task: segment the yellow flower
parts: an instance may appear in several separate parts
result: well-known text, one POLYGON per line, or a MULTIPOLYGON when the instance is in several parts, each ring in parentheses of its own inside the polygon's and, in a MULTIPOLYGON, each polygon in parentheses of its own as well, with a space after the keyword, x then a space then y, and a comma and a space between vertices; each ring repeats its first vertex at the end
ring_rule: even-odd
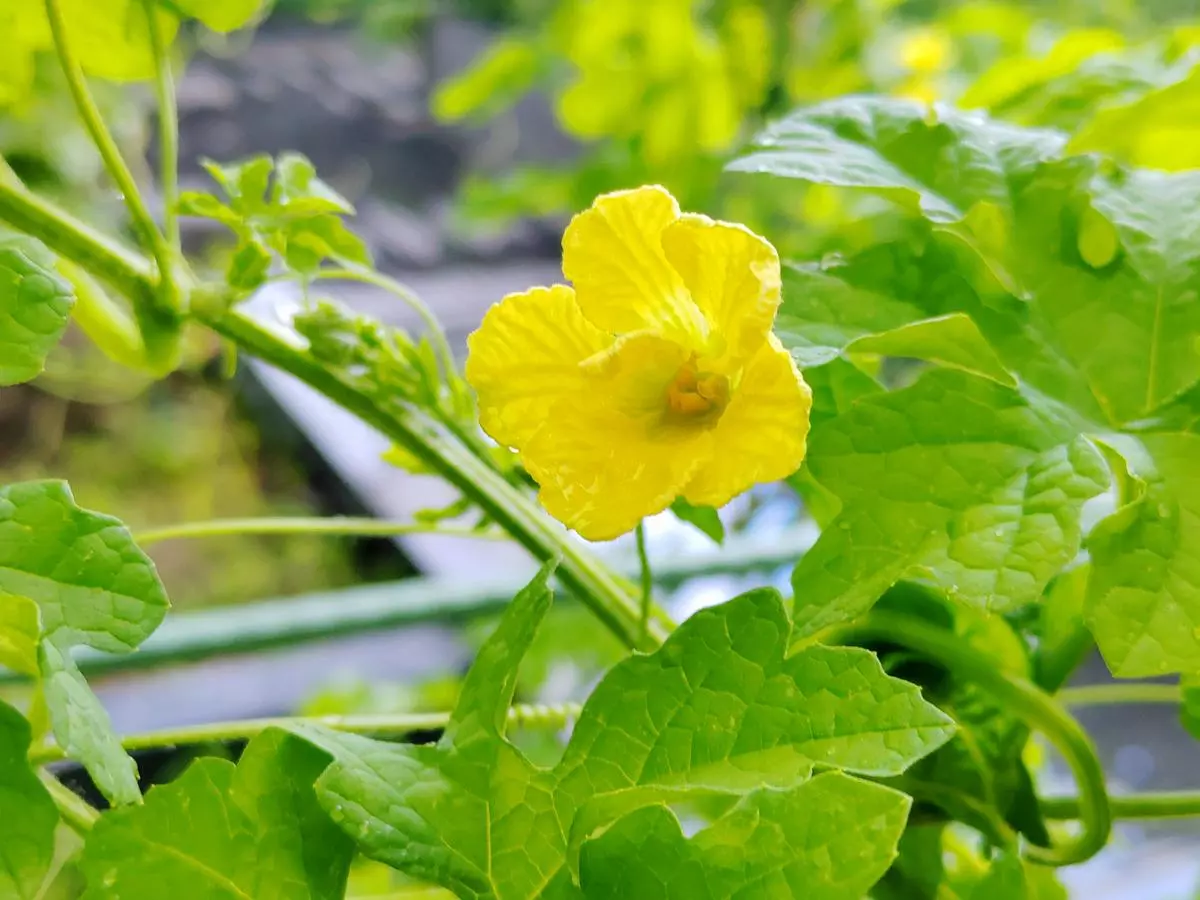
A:
POLYGON ((497 442, 517 450, 526 469, 540 485, 540 500, 550 513, 588 539, 607 540, 632 530, 643 517, 662 511, 681 495, 693 504, 719 506, 755 484, 787 477, 802 463, 812 398, 792 359, 770 331, 780 299, 780 265, 773 246, 744 227, 681 212, 674 198, 662 187, 652 186, 603 195, 571 222, 564 236, 563 269, 575 287, 558 285, 510 295, 489 310, 480 328, 469 338, 466 377, 478 393, 482 426, 497 442))

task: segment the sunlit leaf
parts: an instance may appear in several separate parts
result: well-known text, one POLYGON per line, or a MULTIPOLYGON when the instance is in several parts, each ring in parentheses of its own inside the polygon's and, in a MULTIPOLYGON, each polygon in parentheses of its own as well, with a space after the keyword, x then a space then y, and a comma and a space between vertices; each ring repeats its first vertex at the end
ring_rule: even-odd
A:
POLYGON ((36 239, 23 236, 0 237, 0 385, 9 385, 30 380, 41 373, 46 356, 57 344, 67 326, 75 299, 71 284, 55 271, 53 255, 36 239))

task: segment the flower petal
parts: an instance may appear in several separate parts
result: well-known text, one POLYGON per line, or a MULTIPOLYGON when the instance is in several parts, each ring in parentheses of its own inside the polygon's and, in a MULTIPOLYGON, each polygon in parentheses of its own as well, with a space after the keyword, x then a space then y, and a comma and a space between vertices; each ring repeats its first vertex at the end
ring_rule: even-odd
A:
POLYGON ((578 363, 611 345, 613 339, 587 321, 579 310, 572 288, 560 285, 509 295, 487 312, 479 329, 469 336, 465 376, 478 394, 481 427, 500 444, 521 448, 546 419, 550 410, 561 397, 582 391, 586 378, 578 363))
POLYGON ((599 328, 617 334, 646 330, 658 332, 680 343, 696 347, 706 338, 706 322, 689 295, 683 282, 667 261, 662 248, 662 232, 679 217, 679 208, 673 197, 662 187, 648 186, 599 196, 590 208, 574 217, 563 235, 563 265, 565 276, 573 282, 583 314, 599 328))
POLYGON ((634 529, 642 518, 665 510, 712 451, 711 432, 675 430, 652 438, 640 422, 611 408, 566 400, 556 407, 544 428, 539 431, 522 457, 525 467, 540 485, 539 499, 549 513, 588 540, 611 540, 634 529))
POLYGON ((694 301, 706 318, 712 331, 722 339, 721 346, 714 341, 715 364, 720 366, 723 359, 730 368, 747 361, 758 351, 770 330, 781 300, 781 271, 777 252, 769 242, 740 225, 716 221, 699 214, 684 214, 665 229, 662 240, 666 257, 685 283, 694 301))
POLYGON ((705 428, 683 427, 664 421, 666 389, 691 351, 656 335, 643 333, 622 338, 610 351, 588 361, 589 383, 580 393, 560 400, 522 454, 522 462, 540 486, 540 501, 551 514, 589 540, 607 540, 632 530, 642 518, 665 509, 711 452, 712 436, 705 428))
POLYGON ((728 407, 714 430, 714 454, 683 489, 683 496, 692 504, 719 507, 756 484, 770 482, 787 477, 799 467, 805 455, 811 405, 811 391, 803 380, 791 356, 771 334, 767 342, 749 363, 728 407))

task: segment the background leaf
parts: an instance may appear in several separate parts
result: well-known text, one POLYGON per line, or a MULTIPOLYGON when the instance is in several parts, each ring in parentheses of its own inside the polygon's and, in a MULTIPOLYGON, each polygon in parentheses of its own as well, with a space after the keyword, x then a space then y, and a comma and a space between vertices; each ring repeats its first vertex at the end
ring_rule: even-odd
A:
POLYGON ((25 597, 0 591, 0 665, 25 675, 36 675, 38 671, 38 644, 41 632, 37 604, 25 597))
POLYGON ((1139 496, 1097 525, 1087 541, 1092 561, 1085 608, 1088 624, 1112 672, 1119 677, 1141 677, 1175 672, 1200 673, 1200 458, 1200 434, 1147 434, 1140 438, 1140 453, 1127 440, 1121 443, 1133 470, 1144 482, 1139 496))
POLYGON ((41 373, 46 356, 57 344, 67 326, 75 298, 71 285, 54 270, 54 256, 36 239, 23 236, 0 237, 0 385, 10 385, 30 380, 41 373))
POLYGON ((89 883, 86 898, 113 900, 160 900, 164 897, 253 898, 257 900, 342 900, 353 849, 350 840, 330 822, 317 804, 311 785, 327 762, 317 750, 283 732, 271 729, 251 742, 237 766, 221 759, 205 758, 195 762, 179 780, 151 789, 143 806, 113 811, 102 816, 90 835, 80 863, 89 883))
POLYGON ((951 370, 933 370, 906 389, 861 399, 844 415, 813 432, 807 463, 817 481, 840 498, 844 508, 794 570, 795 621, 804 634, 865 612, 890 585, 910 574, 928 578, 959 600, 987 609, 1011 609, 1037 600, 1053 575, 1079 551, 1081 504, 1107 487, 1108 473, 1100 456, 1055 410, 992 381, 951 370))
POLYGON ((588 700, 561 762, 554 770, 535 769, 502 735, 517 667, 550 601, 544 574, 516 598, 472 668, 450 725, 437 746, 397 746, 305 727, 299 732, 336 759, 316 785, 322 803, 358 841, 364 854, 470 898, 571 896, 566 825, 576 846, 603 825, 633 809, 696 792, 736 796, 764 785, 787 789, 807 780, 815 764, 877 775, 896 774, 948 740, 952 723, 910 685, 887 676, 871 653, 855 648, 809 647, 786 659, 791 630, 779 594, 771 590, 755 591, 689 618, 655 654, 627 659, 611 670, 588 700))
POLYGON ((105 652, 129 652, 153 632, 170 605, 151 559, 137 547, 125 526, 118 519, 79 508, 64 481, 34 481, 0 487, 0 589, 35 600, 40 608, 44 635, 60 645, 84 644, 105 652))
POLYGON ((27 762, 30 739, 30 725, 16 710, 0 701, 0 897, 16 900, 36 900, 49 870, 53 857, 58 814, 52 799, 27 762))
POLYGON ((909 799, 901 793, 836 773, 827 773, 786 792, 759 791, 749 795, 728 814, 687 840, 673 814, 663 807, 650 807, 626 817, 582 848, 581 883, 586 900, 620 900, 655 897, 664 900, 731 900, 748 896, 803 900, 859 900, 884 873, 892 861, 907 818, 909 799))
POLYGON ((711 507, 693 505, 680 496, 672 504, 670 508, 672 513, 680 520, 692 525, 718 544, 724 544, 725 530, 717 510, 711 507))
POLYGON ((89 687, 69 654, 49 641, 42 641, 39 651, 39 663, 43 694, 56 741, 68 756, 83 764, 104 796, 116 806, 141 803, 142 796, 138 785, 136 765, 124 750, 113 730, 108 714, 89 687))

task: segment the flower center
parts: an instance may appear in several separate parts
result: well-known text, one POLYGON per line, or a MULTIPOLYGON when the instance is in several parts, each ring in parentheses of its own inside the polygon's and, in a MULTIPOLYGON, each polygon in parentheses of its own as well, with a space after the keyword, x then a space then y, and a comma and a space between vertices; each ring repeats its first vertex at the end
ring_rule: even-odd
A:
POLYGON ((730 397, 730 385, 728 377, 724 375, 699 371, 694 357, 680 368, 667 390, 668 417, 677 421, 699 423, 718 420, 728 404, 730 397))

